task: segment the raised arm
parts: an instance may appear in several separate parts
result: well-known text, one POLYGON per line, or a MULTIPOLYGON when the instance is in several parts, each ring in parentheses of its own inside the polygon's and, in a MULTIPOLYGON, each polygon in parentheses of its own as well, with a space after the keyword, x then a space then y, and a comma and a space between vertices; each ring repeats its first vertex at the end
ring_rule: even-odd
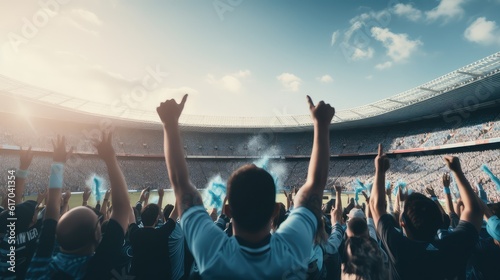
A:
POLYGON ((31 164, 33 158, 33 154, 31 150, 31 146, 26 150, 20 150, 20 167, 16 173, 15 186, 16 186, 14 190, 15 196, 14 200, 16 205, 22 202, 22 198, 24 194, 25 187, 25 183, 28 175, 28 169, 31 164))
MULTIPOLYGON (((392 214, 394 213, 394 209, 392 201, 392 194, 393 184, 388 182, 386 185, 386 192, 388 208, 389 213, 392 214), (388 183, 388 187, 387 185, 388 183)), ((368 208, 370 208, 369 206, 368 208)))
POLYGON ((374 223, 377 227, 379 219, 382 215, 386 214, 385 183, 385 177, 386 173, 390 166, 389 160, 383 152, 382 144, 379 144, 378 149, 378 153, 375 159, 375 176, 374 185, 373 185, 369 203, 372 217, 373 217, 374 223))
POLYGON ((162 207, 164 194, 164 189, 160 187, 159 189, 158 187, 158 196, 159 196, 157 204, 160 210, 160 216, 161 216, 163 221, 167 221, 165 220, 169 217, 163 217, 163 205, 162 207))
POLYGON ((330 157, 329 142, 329 127, 335 112, 334 108, 320 100, 316 107, 311 98, 307 96, 309 107, 313 121, 314 129, 314 133, 313 146, 311 154, 306 182, 300 189, 296 195, 294 202, 295 207, 305 207, 310 210, 319 218, 321 214, 321 209, 323 192, 327 182, 328 170, 330 157))
POLYGON ((453 208, 453 203, 451 195, 450 186, 450 177, 449 173, 445 173, 444 175, 443 173, 442 183, 443 181, 443 191, 445 195, 446 204, 449 216, 450 215, 454 213, 455 213, 454 206, 453 208))
POLYGON ((460 196, 464 206, 464 209, 461 214, 460 219, 472 223, 479 232, 482 224, 482 218, 483 214, 480 206, 476 196, 470 184, 466 178, 461 168, 460 162, 458 158, 450 156, 445 156, 444 159, 448 167, 452 172, 455 178, 460 194, 460 196))
POLYGON ((71 155, 73 150, 72 148, 68 151, 66 151, 66 144, 65 137, 58 137, 56 142, 52 141, 53 146, 54 150, 53 159, 53 163, 51 167, 51 171, 49 179, 49 184, 48 195, 46 199, 47 203, 45 212, 44 221, 49 219, 53 220, 58 221, 60 216, 61 198, 61 190, 63 185, 64 165, 71 155))
POLYGON ((130 202, 127 186, 122 172, 118 163, 112 143, 112 134, 104 132, 102 134, 101 140, 95 140, 94 145, 96 148, 99 156, 106 164, 110 181, 111 193, 111 197, 114 210, 110 218, 118 222, 122 227, 125 233, 128 227, 130 202))
POLYGON ((106 217, 108 209, 110 204, 109 200, 111 192, 111 191, 112 190, 108 189, 105 194, 102 205, 101 206, 100 213, 104 216, 102 217, 106 217))
POLYGON ((171 99, 161 103, 159 107, 157 107, 157 112, 164 126, 164 150, 167 169, 170 181, 178 203, 180 215, 189 208, 196 205, 203 205, 201 196, 199 193, 190 181, 186 162, 182 146, 178 121, 184 107, 188 95, 186 94, 178 105, 175 100, 171 99))
POLYGON ((331 212, 335 214, 335 220, 333 220, 333 216, 331 216, 331 219, 332 225, 336 222, 340 223, 338 224, 343 224, 342 217, 343 208, 342 203, 341 197, 342 187, 340 186, 335 186, 334 188, 336 192, 335 210, 335 211, 331 212))
POLYGON ((87 206, 88 204, 88 199, 90 198, 91 192, 91 188, 87 186, 84 190, 82 196, 82 206, 87 206))
POLYGON ((71 192, 72 191, 68 190, 63 194, 62 195, 62 202, 61 206, 60 215, 61 216, 69 210, 69 200, 71 196, 71 192))

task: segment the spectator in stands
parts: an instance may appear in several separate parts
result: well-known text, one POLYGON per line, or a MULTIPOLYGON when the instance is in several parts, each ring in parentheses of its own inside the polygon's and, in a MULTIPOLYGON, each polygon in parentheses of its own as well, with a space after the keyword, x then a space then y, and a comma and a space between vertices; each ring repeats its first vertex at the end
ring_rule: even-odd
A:
POLYGON ((54 144, 54 153, 50 176, 47 203, 43 225, 35 255, 32 260, 27 273, 26 279, 83 278, 96 279, 111 278, 113 269, 119 265, 118 261, 124 240, 124 234, 129 222, 130 202, 127 191, 127 187, 117 161, 111 142, 111 134, 103 133, 102 140, 95 143, 99 156, 104 160, 108 168, 111 186, 112 200, 114 209, 101 241, 101 229, 98 217, 92 210, 83 206, 74 208, 60 217, 61 191, 63 184, 64 165, 72 153, 65 150, 66 142, 64 137, 59 137, 54 144), (52 255, 56 236, 60 249, 59 253, 52 255))
POLYGON ((156 108, 165 128, 165 155, 169 177, 177 199, 180 203, 181 223, 186 239, 199 269, 200 276, 208 278, 255 279, 286 278, 303 278, 307 270, 307 261, 310 255, 313 239, 321 213, 321 203, 328 172, 329 154, 329 127, 335 109, 321 101, 316 107, 308 96, 308 101, 314 124, 314 141, 307 181, 295 197, 294 210, 273 236, 270 235, 271 219, 279 208, 275 202, 276 192, 273 177, 264 170, 252 165, 244 166, 234 172, 228 182, 229 215, 233 218, 234 237, 229 238, 214 224, 203 206, 200 194, 190 183, 187 167, 180 138, 178 121, 187 98, 186 94, 178 105, 174 100, 168 100, 156 108))
POLYGON ((498 213, 493 212, 480 198, 478 200, 484 213, 484 219, 486 222, 486 230, 487 234, 482 233, 474 249, 474 253, 469 262, 468 279, 499 279, 498 265, 498 261, 500 258, 500 221, 498 217, 498 213))
POLYGON ((389 167, 389 161, 383 152, 380 144, 375 162, 375 180, 370 199, 370 205, 377 231, 389 256, 390 264, 390 279, 453 279, 457 278, 464 279, 466 262, 470 256, 473 248, 478 239, 478 234, 482 221, 482 211, 473 191, 463 172, 458 158, 449 156, 444 157, 448 167, 453 173, 459 189, 464 205, 464 210, 461 214, 461 220, 455 231, 441 240, 435 241, 434 239, 438 229, 442 222, 441 213, 432 200, 419 193, 413 193, 407 198, 401 218, 401 226, 406 236, 396 230, 394 218, 386 213, 385 190, 385 175, 389 167))
POLYGON ((14 174, 8 173, 9 180, 15 177, 14 188, 15 218, 15 247, 15 272, 9 271, 10 249, 13 243, 9 241, 10 234, 6 233, 7 225, 13 223, 7 218, 11 218, 7 205, 5 205, 5 210, 0 215, 0 279, 16 279, 16 277, 23 279, 36 248, 36 244, 42 225, 42 221, 38 219, 38 215, 37 206, 45 199, 46 191, 42 191, 38 196, 37 201, 30 200, 22 202, 22 198, 25 190, 26 181, 29 174, 28 170, 31 164, 33 157, 31 147, 26 150, 21 149, 19 159, 20 163, 19 168, 14 174))
POLYGON ((171 279, 172 273, 171 262, 169 256, 169 237, 173 231, 176 225, 175 221, 170 218, 163 224, 159 228, 155 228, 157 224, 161 208, 156 204, 148 204, 142 210, 141 217, 143 228, 139 228, 137 224, 133 223, 129 228, 129 233, 133 254, 131 270, 131 274, 137 277, 137 279, 171 279))

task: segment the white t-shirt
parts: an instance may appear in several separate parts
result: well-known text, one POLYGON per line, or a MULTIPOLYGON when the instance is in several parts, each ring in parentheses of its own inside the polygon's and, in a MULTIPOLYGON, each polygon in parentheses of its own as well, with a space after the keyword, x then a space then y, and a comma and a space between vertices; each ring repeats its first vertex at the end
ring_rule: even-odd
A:
POLYGON ((317 219, 311 211, 304 207, 293 209, 286 221, 282 223, 276 233, 269 237, 269 242, 257 248, 253 248, 240 244, 235 237, 229 237, 219 228, 215 225, 203 206, 194 206, 184 212, 181 219, 181 225, 188 245, 193 255, 201 277, 205 279, 302 279, 306 277, 308 264, 311 254, 313 239, 317 226, 317 219))

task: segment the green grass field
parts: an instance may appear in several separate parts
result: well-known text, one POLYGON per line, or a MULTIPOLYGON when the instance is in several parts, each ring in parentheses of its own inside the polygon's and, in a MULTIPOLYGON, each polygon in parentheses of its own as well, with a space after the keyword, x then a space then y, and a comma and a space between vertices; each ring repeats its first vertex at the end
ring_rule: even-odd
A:
MULTIPOLYGON (((82 205, 82 193, 79 194, 72 194, 69 202, 70 208, 82 205)), ((165 191, 163 202, 163 207, 167 204, 174 204, 175 198, 173 191, 165 191)), ((138 201, 140 196, 140 192, 131 192, 129 193, 131 204, 134 205, 138 201)), ((150 194, 150 198, 149 202, 157 202, 158 196, 155 190, 150 194)), ((276 200, 285 204, 286 206, 286 201, 285 196, 280 192, 277 196, 276 200)), ((343 194, 342 197, 343 206, 345 207, 347 204, 348 197, 354 197, 354 195, 343 194)), ((95 206, 95 199, 92 195, 89 201, 89 205, 95 206)), ((24 200, 36 200, 36 196, 26 196, 24 200)), ((324 193, 329 198, 322 201, 325 203, 332 197, 330 193, 324 193)), ((360 194, 359 201, 360 204, 366 201, 360 194)))

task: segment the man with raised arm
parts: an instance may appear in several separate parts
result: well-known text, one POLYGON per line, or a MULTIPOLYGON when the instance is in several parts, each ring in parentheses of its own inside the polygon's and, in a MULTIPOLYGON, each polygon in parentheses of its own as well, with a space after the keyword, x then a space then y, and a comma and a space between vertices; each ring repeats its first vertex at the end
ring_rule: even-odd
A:
POLYGON ((400 219, 400 224, 405 235, 395 229, 396 223, 393 217, 386 213, 386 204, 384 192, 385 180, 385 175, 389 167, 389 161, 379 144, 378 154, 375 159, 375 180, 370 199, 370 206, 378 234, 389 257, 390 269, 389 268, 390 279, 465 279, 465 270, 466 264, 478 239, 478 233, 481 226, 482 212, 471 186, 463 174, 458 157, 444 156, 445 162, 454 175, 462 198, 464 202, 464 210, 461 215, 459 223, 454 231, 439 241, 435 238, 442 221, 441 213, 434 201, 419 193, 412 193, 406 200, 400 219))
POLYGON ((127 186, 115 156, 110 134, 103 133, 102 140, 94 143, 97 149, 99 157, 103 159, 108 169, 114 210, 110 218, 106 231, 101 235, 100 223, 97 214, 86 206, 75 207, 60 217, 61 191, 65 164, 71 153, 65 150, 66 145, 64 137, 58 137, 58 141, 54 143, 54 162, 51 167, 48 196, 43 225, 37 249, 27 273, 26 279, 111 279, 113 270, 119 263, 121 250, 124 240, 124 234, 128 224, 130 209, 130 203, 127 190, 127 186), (61 251, 53 256, 53 251, 56 238, 61 251))
POLYGON ((158 107, 157 111, 164 125, 165 143, 165 155, 168 173, 178 204, 181 217, 181 224, 189 248, 193 255, 199 270, 200 276, 204 279, 301 279, 305 278, 313 240, 320 216, 323 191, 326 184, 329 160, 329 126, 334 114, 334 109, 322 101, 315 106, 309 96, 308 102, 314 125, 314 141, 307 180, 296 196, 294 208, 287 219, 272 236, 270 232, 272 218, 280 208, 276 201, 276 188, 272 176, 264 170, 253 165, 245 165, 234 172, 228 182, 228 204, 227 215, 233 218, 234 237, 229 237, 215 225, 204 208, 200 194, 190 182, 180 137, 179 125, 178 121, 187 98, 186 94, 178 105, 174 100, 167 100, 158 107))
POLYGON ((15 260, 15 269, 11 268, 10 255, 11 255, 12 239, 10 239, 10 235, 6 232, 8 224, 13 223, 8 219, 12 217, 7 209, 0 214, 0 279, 24 279, 24 277, 31 259, 35 252, 37 240, 41 229, 42 221, 37 219, 37 212, 36 210, 38 203, 33 200, 22 201, 24 194, 26 181, 29 174, 28 170, 33 158, 33 153, 30 146, 27 150, 20 150, 20 163, 19 168, 15 173, 14 198, 10 197, 5 201, 16 205, 14 213, 16 219, 15 224, 15 260))

